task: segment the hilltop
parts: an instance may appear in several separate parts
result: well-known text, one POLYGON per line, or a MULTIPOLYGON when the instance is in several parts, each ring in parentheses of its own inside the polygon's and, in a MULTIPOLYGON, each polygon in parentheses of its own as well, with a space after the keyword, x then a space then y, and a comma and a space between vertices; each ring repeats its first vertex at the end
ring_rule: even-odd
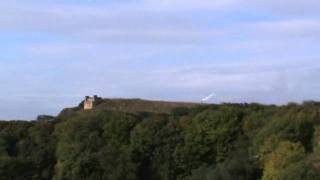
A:
MULTIPOLYGON (((185 102, 159 101, 154 100, 136 99, 125 99, 117 98, 113 99, 107 98, 98 98, 94 103, 94 108, 88 112, 106 111, 124 112, 131 113, 139 113, 139 112, 163 114, 169 114, 174 110, 182 108, 187 109, 195 107, 201 105, 200 103, 185 102)), ((84 101, 82 101, 77 107, 67 108, 62 111, 58 116, 68 116, 75 113, 82 113, 86 111, 83 108, 84 101)))
POLYGON ((178 108, 183 108, 181 107, 188 108, 194 107, 200 104, 197 103, 183 102, 177 102, 159 101, 155 101, 139 99, 104 99, 96 105, 95 109, 103 109, 115 111, 130 112, 143 112, 164 113, 170 113, 173 109, 178 108))

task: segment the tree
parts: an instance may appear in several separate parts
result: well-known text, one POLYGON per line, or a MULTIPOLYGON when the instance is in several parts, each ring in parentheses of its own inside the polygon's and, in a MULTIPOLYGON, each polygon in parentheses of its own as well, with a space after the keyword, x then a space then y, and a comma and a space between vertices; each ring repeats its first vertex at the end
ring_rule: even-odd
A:
POLYGON ((262 180, 282 180, 283 174, 285 171, 286 173, 285 174, 290 177, 294 177, 286 170, 293 164, 298 163, 305 157, 305 151, 303 147, 300 143, 293 143, 288 141, 284 141, 280 143, 279 143, 278 147, 273 151, 265 161, 263 176, 262 180))

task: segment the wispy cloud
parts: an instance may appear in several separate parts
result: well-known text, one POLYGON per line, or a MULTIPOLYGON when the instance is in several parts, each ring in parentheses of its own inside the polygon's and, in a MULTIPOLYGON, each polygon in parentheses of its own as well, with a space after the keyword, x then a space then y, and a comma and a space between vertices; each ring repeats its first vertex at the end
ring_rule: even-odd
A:
POLYGON ((262 35, 270 37, 271 36, 279 38, 280 37, 284 37, 291 38, 295 37, 304 38, 319 38, 320 36, 320 19, 291 19, 289 20, 270 21, 258 22, 250 25, 249 27, 251 27, 253 32, 257 34, 258 33, 262 35))
MULTIPOLYGON (((97 94, 114 97, 138 97, 154 99, 198 101, 213 90, 220 96, 216 101, 282 103, 307 99, 319 99, 320 86, 316 77, 320 75, 319 58, 320 2, 313 0, 307 1, 290 1, 219 0, 215 1, 173 0, 104 1, 100 0, 86 1, 43 1, 33 0, 27 1, 13 0, 0 2, 0 47, 3 52, 0 56, 0 70, 1 92, 8 103, 15 101, 20 103, 1 118, 14 118, 17 111, 24 113, 26 118, 34 117, 41 112, 57 114, 63 106, 76 105, 81 99, 80 95, 97 94), (33 106, 25 106, 33 102, 33 106)), ((24 117, 22 113, 15 117, 24 117)))

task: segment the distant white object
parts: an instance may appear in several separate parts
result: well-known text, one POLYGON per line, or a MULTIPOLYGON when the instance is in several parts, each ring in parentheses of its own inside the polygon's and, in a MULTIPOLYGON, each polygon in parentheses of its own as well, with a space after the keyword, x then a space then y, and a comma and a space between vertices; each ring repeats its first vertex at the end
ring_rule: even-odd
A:
POLYGON ((203 103, 210 101, 212 98, 216 97, 216 94, 215 93, 211 93, 211 94, 203 98, 201 101, 203 103))
POLYGON ((93 97, 86 96, 85 98, 84 105, 84 110, 89 110, 93 109, 94 102, 95 100, 95 96, 93 97))

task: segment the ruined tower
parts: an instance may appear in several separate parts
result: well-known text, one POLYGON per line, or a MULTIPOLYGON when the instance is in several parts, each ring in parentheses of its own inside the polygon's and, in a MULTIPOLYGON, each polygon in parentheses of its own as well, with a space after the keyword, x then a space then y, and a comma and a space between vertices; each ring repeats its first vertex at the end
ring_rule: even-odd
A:
POLYGON ((91 97, 87 96, 85 97, 84 106, 84 110, 89 110, 93 109, 94 101, 95 101, 95 97, 91 97))

